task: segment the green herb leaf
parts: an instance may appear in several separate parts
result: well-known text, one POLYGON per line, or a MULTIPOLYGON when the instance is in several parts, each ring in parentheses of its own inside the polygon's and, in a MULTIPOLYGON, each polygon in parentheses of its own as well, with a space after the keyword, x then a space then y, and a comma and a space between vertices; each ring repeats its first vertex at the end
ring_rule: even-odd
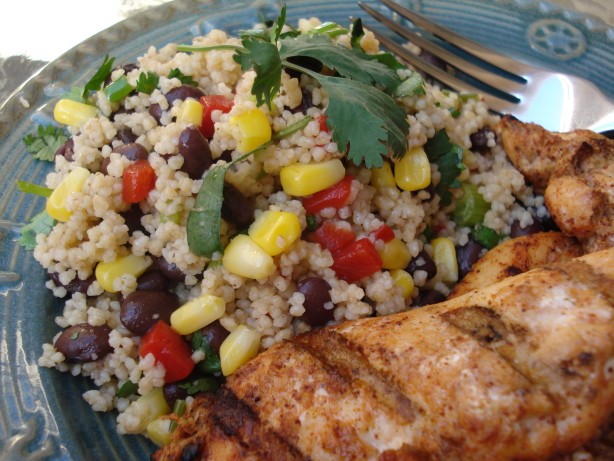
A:
POLYGON ((47 187, 24 181, 18 179, 17 183, 17 187, 21 192, 28 193, 44 197, 49 197, 53 191, 53 189, 47 187))
POLYGON ((34 158, 41 160, 52 161, 57 150, 66 142, 68 138, 63 128, 55 127, 52 125, 47 125, 45 126, 39 125, 37 129, 37 134, 35 135, 31 134, 27 135, 22 139, 28 151, 33 154, 34 158))
POLYGON ((33 250, 36 245, 36 236, 39 234, 43 234, 48 235, 53 228, 56 222, 45 210, 43 210, 32 218, 29 223, 23 226, 21 230, 21 236, 18 241, 19 244, 28 250, 33 250))
POLYGON ((361 18, 357 18, 353 23, 351 33, 351 47, 356 53, 360 54, 363 59, 375 60, 395 71, 401 69, 405 68, 396 58, 395 56, 387 52, 382 52, 375 54, 366 54, 360 45, 360 41, 364 35, 364 31, 361 18))
POLYGON ((150 94, 156 89, 159 83, 159 76, 155 73, 150 71, 139 74, 136 86, 136 90, 141 93, 150 94))
POLYGON ((276 44, 282 32, 283 27, 285 23, 286 15, 286 5, 284 4, 281 9, 280 14, 276 20, 273 23, 270 29, 270 42, 276 44))
POLYGON ((208 376, 207 377, 203 377, 196 380, 181 384, 179 386, 187 391, 188 395, 192 395, 196 394, 200 392, 215 392, 219 387, 219 383, 214 377, 208 376))
POLYGON ((257 75, 254 81, 252 92, 256 97, 258 105, 267 104, 270 108, 273 97, 277 95, 280 89, 281 83, 281 78, 282 64, 276 44, 258 40, 252 37, 247 37, 242 42, 245 49, 237 51, 234 56, 234 60, 241 65, 242 70, 246 71, 253 68, 257 75))
POLYGON ((122 100, 127 96, 134 90, 133 86, 129 84, 127 78, 124 76, 122 76, 104 88, 103 92, 106 96, 110 102, 118 102, 122 100))
POLYGON ((490 249, 496 246, 501 240, 501 236, 494 230, 482 224, 478 224, 471 232, 471 234, 475 240, 486 248, 490 249))
POLYGON ((85 88, 76 86, 74 87, 73 87, 67 92, 62 95, 62 98, 67 99, 86 104, 89 104, 89 101, 83 99, 83 95, 84 89, 85 88))
POLYGON ((204 373, 212 374, 221 371, 221 365, 219 356, 212 348, 207 340, 200 331, 196 331, 192 337, 191 344, 193 350, 202 350, 205 354, 205 359, 197 364, 199 370, 204 373))
POLYGON ((316 230, 318 226, 318 222, 317 217, 316 215, 306 215, 307 229, 308 232, 312 232, 316 230))
POLYGON ((137 392, 138 388, 138 385, 129 380, 128 380, 116 391, 116 396, 120 398, 125 398, 129 397, 137 392))
POLYGON ((331 38, 346 34, 350 32, 348 29, 343 27, 336 23, 332 22, 325 22, 310 30, 307 34, 318 34, 325 35, 331 38))
POLYGON ((103 85, 107 77, 111 74, 113 66, 114 61, 114 57, 108 58, 110 56, 106 55, 101 66, 90 80, 86 84, 83 89, 82 98, 84 101, 89 99, 90 92, 94 91, 98 91, 103 85))
POLYGON ((349 150, 348 157, 357 165, 363 162, 368 168, 379 167, 383 164, 383 157, 387 155, 389 146, 395 156, 401 156, 406 152, 408 143, 407 134, 409 128, 404 110, 396 104, 390 96, 373 87, 354 80, 322 76, 318 78, 329 96, 329 105, 326 111, 328 124, 335 127, 332 135, 340 150, 349 150))
MULTIPOLYGON (((280 56, 285 65, 288 59, 294 57, 310 57, 317 60, 327 67, 334 70, 347 79, 355 80, 368 85, 378 84, 391 91, 399 84, 399 78, 395 72, 375 59, 366 59, 364 53, 357 53, 347 48, 334 44, 328 37, 320 35, 302 35, 295 38, 280 40, 281 46, 279 52, 280 56)), ((315 78, 319 80, 318 75, 311 75, 315 78)))
POLYGON ((441 205, 446 206, 451 203, 451 194, 448 188, 456 188, 461 186, 457 178, 464 168, 463 159, 463 149, 450 141, 448 134, 443 129, 436 133, 434 137, 428 140, 424 147, 424 149, 430 162, 436 164, 439 172, 441 176, 439 184, 435 188, 437 194, 441 197, 441 205))
POLYGON ((198 83, 189 76, 182 73, 179 68, 173 68, 169 73, 167 77, 170 79, 171 78, 175 78, 180 79, 181 83, 193 86, 198 86, 198 83))

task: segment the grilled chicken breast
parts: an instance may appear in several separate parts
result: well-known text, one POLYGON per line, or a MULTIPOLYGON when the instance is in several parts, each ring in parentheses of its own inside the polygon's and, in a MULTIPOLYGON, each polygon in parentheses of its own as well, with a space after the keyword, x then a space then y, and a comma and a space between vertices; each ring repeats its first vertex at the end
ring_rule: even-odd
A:
POLYGON ((307 459, 452 460, 541 460, 566 454, 594 438, 614 410, 614 248, 571 260, 556 266, 534 270, 438 304, 386 317, 364 319, 318 330, 272 347, 232 374, 218 395, 199 396, 181 420, 170 444, 154 453, 153 460, 307 459))

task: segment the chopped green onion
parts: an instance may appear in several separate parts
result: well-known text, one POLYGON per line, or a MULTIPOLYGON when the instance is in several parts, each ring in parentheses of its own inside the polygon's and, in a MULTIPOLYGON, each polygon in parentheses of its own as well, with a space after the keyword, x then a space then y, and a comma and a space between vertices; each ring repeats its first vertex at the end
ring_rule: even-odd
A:
POLYGON ((473 226, 482 223, 486 212, 490 209, 490 205, 478 191, 477 186, 467 183, 462 183, 463 195, 457 200, 456 207, 453 212, 453 218, 456 223, 461 226, 473 226))
POLYGON ((496 231, 482 224, 478 224, 471 232, 471 234, 475 240, 486 248, 490 249, 497 245, 500 241, 501 237, 496 231))
POLYGON ((111 102, 118 102, 127 96, 134 90, 133 86, 129 84, 127 79, 124 75, 118 79, 107 86, 103 90, 103 92, 109 100, 111 102))
POLYGON ((193 395, 200 392, 215 392, 219 387, 218 381, 213 377, 209 376, 205 377, 179 385, 179 386, 187 391, 188 395, 193 395))
POLYGON ((22 192, 28 193, 44 197, 49 197, 53 191, 53 189, 24 181, 18 179, 17 184, 17 188, 22 192))
POLYGON ((175 402, 172 412, 178 416, 182 416, 185 412, 186 408, 186 405, 185 400, 179 399, 178 398, 175 402))
POLYGON ((461 114, 461 113, 458 109, 454 108, 450 108, 448 109, 450 113, 453 118, 458 118, 461 114))
POLYGON ((414 71, 409 77, 401 82, 398 86, 395 91, 395 96, 400 97, 407 97, 417 95, 424 95, 426 92, 425 87, 425 83, 422 77, 419 73, 414 71))
POLYGON ((129 380, 128 380, 116 391, 116 396, 120 398, 126 398, 136 393, 138 389, 138 385, 129 380))
POLYGON ((315 27, 308 32, 314 34, 325 34, 332 38, 349 33, 348 29, 343 27, 336 23, 332 22, 325 22, 315 27))
POLYGON ((476 93, 461 93, 460 95, 459 93, 459 98, 462 102, 466 102, 470 100, 477 100, 479 99, 479 95, 476 93))

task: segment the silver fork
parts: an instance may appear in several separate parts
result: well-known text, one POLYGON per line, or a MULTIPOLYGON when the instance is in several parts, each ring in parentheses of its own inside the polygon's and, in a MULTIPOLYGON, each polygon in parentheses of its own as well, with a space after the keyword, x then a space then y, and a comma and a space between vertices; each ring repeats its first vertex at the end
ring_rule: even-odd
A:
POLYGON ((583 78, 544 70, 513 60, 428 20, 391 0, 378 0, 390 9, 422 29, 507 73, 493 72, 463 58, 414 32, 363 2, 359 2, 360 7, 391 30, 450 65, 494 89, 489 92, 485 89, 476 87, 431 64, 387 37, 371 29, 381 44, 417 69, 458 92, 480 93, 491 109, 501 114, 509 113, 523 121, 537 123, 552 131, 568 131, 578 128, 585 128, 600 132, 614 130, 614 104, 595 85, 583 78))

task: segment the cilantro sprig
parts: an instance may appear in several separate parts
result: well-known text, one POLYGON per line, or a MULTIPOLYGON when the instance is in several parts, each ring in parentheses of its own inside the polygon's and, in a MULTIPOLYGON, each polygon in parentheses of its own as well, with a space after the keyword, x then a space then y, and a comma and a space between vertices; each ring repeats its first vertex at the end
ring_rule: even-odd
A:
POLYGON ((110 57, 106 55, 101 65, 97 71, 85 85, 83 89, 82 98, 85 101, 87 101, 91 92, 100 90, 108 76, 111 74, 115 57, 110 57))
POLYGON ((233 57, 243 71, 254 70, 256 74, 252 90, 258 104, 271 106, 273 98, 280 92, 282 68, 290 68, 307 75, 318 81, 328 94, 329 104, 326 110, 328 126, 332 128, 332 137, 342 151, 347 151, 350 159, 356 164, 364 163, 367 167, 380 166, 390 150, 395 157, 404 156, 408 145, 407 133, 409 127, 405 111, 396 104, 393 97, 401 82, 396 71, 402 67, 388 52, 370 56, 360 48, 359 39, 363 33, 361 23, 355 23, 352 33, 352 48, 347 48, 336 44, 330 39, 345 30, 336 24, 326 24, 313 33, 299 34, 294 31, 282 33, 287 10, 284 5, 279 16, 268 31, 248 31, 241 34, 242 46, 229 46, 197 47, 186 45, 179 46, 177 50, 189 52, 229 49, 235 50, 233 57), (308 58, 317 60, 324 67, 334 72, 336 76, 324 75, 299 65, 297 58, 308 58))
POLYGON ((52 161, 56 151, 66 142, 68 138, 64 129, 50 125, 39 125, 36 134, 29 134, 24 137, 23 141, 28 151, 33 155, 35 159, 41 160, 52 161))
POLYGON ((33 250, 36 245, 36 235, 41 234, 48 235, 53 228, 56 222, 45 210, 43 210, 32 218, 28 224, 24 225, 21 229, 21 236, 17 242, 27 250, 33 250))
POLYGON ((440 196, 440 203, 444 206, 450 205, 452 196, 449 189, 462 187, 457 178, 464 169, 463 158, 463 149, 459 146, 453 144, 445 130, 440 130, 423 146, 430 163, 437 165, 440 176, 440 181, 435 188, 436 193, 440 196))

